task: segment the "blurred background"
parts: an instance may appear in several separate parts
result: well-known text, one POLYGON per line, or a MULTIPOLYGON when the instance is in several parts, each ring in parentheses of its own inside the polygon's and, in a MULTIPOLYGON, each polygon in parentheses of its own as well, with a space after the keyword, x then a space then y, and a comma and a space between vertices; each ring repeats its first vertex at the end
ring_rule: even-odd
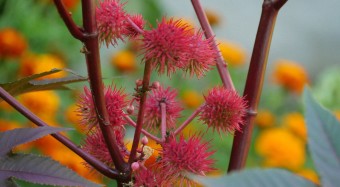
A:
MULTIPOLYGON (((279 13, 272 41, 263 92, 247 166, 252 167, 279 167, 288 169, 318 183, 318 178, 306 146, 306 131, 303 115, 301 94, 304 86, 308 84, 319 101, 340 117, 340 69, 339 65, 340 53, 340 13, 337 9, 340 5, 340 1, 332 0, 325 2, 313 0, 308 3, 301 1, 288 1, 279 13)), ((84 56, 80 51, 82 44, 71 37, 59 16, 51 0, 0 0, 0 83, 12 82, 23 77, 57 68, 68 68, 80 75, 87 76, 84 56)), ((242 95, 261 11, 262 1, 247 0, 243 1, 201 0, 213 29, 223 56, 228 64, 236 89, 242 95)), ((72 84, 70 91, 49 91, 28 93, 16 96, 22 103, 36 114, 53 126, 74 127, 78 130, 66 134, 77 143, 82 144, 85 134, 79 124, 76 101, 87 82, 72 84)), ((115 85, 125 88, 126 93, 132 94, 135 80, 141 78, 143 66, 140 62, 142 57, 136 42, 124 41, 114 48, 101 45, 101 54, 104 82, 108 85, 115 85)), ((196 29, 200 28, 190 1, 176 0, 169 1, 163 0, 131 0, 124 6, 128 13, 141 13, 148 22, 151 28, 164 16, 182 20, 196 29)), ((178 91, 178 98, 186 109, 180 122, 204 101, 203 95, 213 86, 221 83, 215 68, 201 79, 187 77, 184 79, 180 72, 170 80, 165 76, 152 75, 152 81, 160 81, 162 85, 176 87, 178 91)), ((17 151, 41 153, 52 157, 91 180, 114 186, 109 180, 100 176, 81 164, 82 160, 50 137, 46 137, 32 143, 19 147, 17 151)), ((224 173, 227 167, 233 135, 223 136, 208 130, 206 139, 211 141, 217 151, 214 155, 217 170, 209 175, 219 175, 224 173)), ((20 115, 4 102, 0 102, 0 131, 33 125, 20 115)), ((63 0, 76 22, 81 26, 81 9, 79 0, 63 0)), ((187 136, 192 132, 206 131, 206 127, 199 121, 194 121, 183 133, 187 136)), ((59 78, 67 76, 66 71, 45 78, 59 78)), ((133 129, 128 129, 126 142, 131 141, 133 129)))

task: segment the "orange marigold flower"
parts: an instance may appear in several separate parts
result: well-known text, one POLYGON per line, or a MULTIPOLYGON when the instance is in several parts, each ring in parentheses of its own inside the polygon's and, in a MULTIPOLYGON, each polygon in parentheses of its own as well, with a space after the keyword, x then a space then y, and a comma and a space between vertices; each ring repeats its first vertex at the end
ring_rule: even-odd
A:
POLYGON ((261 132, 256 140, 255 144, 255 148, 256 152, 264 158, 264 165, 271 167, 281 167, 286 168, 292 170, 296 170, 302 166, 305 161, 306 154, 304 142, 300 139, 292 134, 291 132, 286 129, 282 128, 272 128, 261 132))
POLYGON ((308 75, 306 71, 303 66, 302 66, 296 62, 288 60, 279 60, 274 63, 275 64, 273 74, 274 81, 288 90, 292 91, 296 93, 301 93, 303 89, 304 85, 308 83, 308 75))
MULTIPOLYGON (((33 54, 28 54, 21 59, 21 61, 19 73, 21 76, 28 76, 52 70, 52 69, 56 68, 60 69, 65 68, 65 65, 63 61, 58 57, 54 55, 50 54, 37 55, 33 54)), ((45 76, 40 79, 47 79, 60 78, 65 76, 67 74, 63 71, 56 73, 45 76)))
POLYGON ((306 126, 303 115, 301 113, 293 112, 295 113, 290 113, 284 116, 283 121, 283 125, 287 127, 290 130, 296 135, 301 138, 305 141, 307 138, 307 131, 306 126))
POLYGON ((18 122, 6 120, 0 119, 0 132, 1 132, 14 129, 16 128, 20 128, 21 127, 19 123, 18 122))
POLYGON ((235 67, 244 65, 246 61, 247 55, 246 50, 244 49, 239 45, 238 44, 226 41, 219 41, 218 44, 218 46, 221 52, 222 56, 228 65, 235 66, 235 67))
POLYGON ((54 117, 60 105, 60 99, 58 95, 53 91, 39 91, 37 92, 31 92, 23 94, 20 96, 20 100, 24 106, 25 106, 38 116, 46 119, 46 118, 54 117))
POLYGON ((63 3, 66 8, 70 10, 70 9, 74 9, 78 6, 79 2, 79 0, 62 0, 63 3))
POLYGON ((215 12, 217 11, 209 10, 205 10, 206 15, 209 23, 210 23, 211 26, 215 26, 219 24, 220 22, 220 16, 215 12))
POLYGON ((27 48, 27 42, 23 36, 19 32, 12 28, 4 28, 0 30, 0 58, 4 57, 6 58, 7 57, 12 58, 21 56, 26 50, 27 48))
POLYGON ((297 171, 296 175, 297 174, 313 182, 318 185, 320 185, 320 180, 318 174, 316 174, 314 170, 310 169, 304 169, 297 171))
POLYGON ((340 110, 336 110, 335 112, 334 110, 334 114, 336 118, 340 121, 340 110))
POLYGON ((123 72, 131 72, 135 70, 136 68, 136 56, 132 51, 126 50, 121 50, 123 51, 119 51, 113 55, 111 59, 111 63, 118 71, 123 72))
POLYGON ((260 127, 262 128, 269 127, 273 126, 275 123, 275 116, 268 110, 260 110, 257 115, 255 119, 255 124, 260 127))
POLYGON ((185 105, 189 108, 196 108, 200 106, 203 102, 203 98, 202 95, 197 92, 193 90, 186 90, 182 95, 182 100, 185 105))
POLYGON ((320 181, 318 176, 314 170, 310 169, 303 169, 299 171, 298 170, 297 174, 309 180, 318 185, 320 185, 320 181))

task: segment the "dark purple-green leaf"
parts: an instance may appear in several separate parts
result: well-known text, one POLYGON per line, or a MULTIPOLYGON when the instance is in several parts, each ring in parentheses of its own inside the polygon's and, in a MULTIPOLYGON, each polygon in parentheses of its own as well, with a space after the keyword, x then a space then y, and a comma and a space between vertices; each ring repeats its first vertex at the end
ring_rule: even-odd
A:
MULTIPOLYGON (((79 75, 68 69, 52 69, 52 70, 45 72, 37 74, 32 75, 15 81, 13 82, 0 84, 1 87, 3 88, 12 95, 14 96, 25 93, 34 91, 51 90, 61 89, 62 90, 68 89, 69 88, 64 85, 67 84, 77 82, 85 81, 88 79, 87 78, 79 75), (72 74, 72 76, 62 78, 50 79, 38 80, 34 80, 51 74, 53 74, 61 71, 65 71, 72 74)), ((1 97, 0 99, 0 103, 2 101, 1 97)))
POLYGON ((66 128, 46 127, 38 127, 36 128, 20 128, 7 131, 0 133, 0 157, 4 156, 5 155, 10 152, 10 150, 16 146, 32 141, 33 141, 44 136, 62 131, 72 130, 70 128, 66 128))
POLYGON ((0 187, 19 187, 19 185, 11 178, 7 179, 0 180, 0 187))
POLYGON ((234 172, 230 174, 219 177, 212 177, 190 176, 191 180, 192 179, 207 187, 226 187, 224 186, 231 187, 317 187, 317 185, 301 177, 282 169, 248 169, 250 170, 245 170, 238 172, 234 172))
POLYGON ((57 162, 49 158, 36 155, 24 154, 19 154, 9 157, 5 156, 5 157, 0 158, 0 181, 12 177, 34 183, 52 185, 68 186, 91 187, 99 187, 102 185, 96 184, 81 177, 76 174, 76 173, 57 162))
POLYGON ((322 186, 328 187, 339 186, 340 184, 340 123, 331 112, 319 105, 312 96, 309 90, 305 89, 304 93, 305 109, 305 117, 307 124, 308 140, 308 144, 310 152, 316 168, 321 178, 322 186))

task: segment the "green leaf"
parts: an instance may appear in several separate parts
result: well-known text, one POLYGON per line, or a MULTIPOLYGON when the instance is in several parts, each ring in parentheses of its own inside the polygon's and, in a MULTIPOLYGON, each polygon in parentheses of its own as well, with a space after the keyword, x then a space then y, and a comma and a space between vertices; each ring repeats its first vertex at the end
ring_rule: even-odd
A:
MULTIPOLYGON (((1 87, 3 88, 13 96, 29 92, 36 91, 49 90, 60 89, 64 90, 69 88, 64 85, 67 84, 77 82, 85 81, 88 79, 86 78, 81 76, 68 69, 52 69, 52 70, 45 72, 37 74, 32 75, 18 80, 13 82, 0 84, 1 87), (68 77, 52 79, 39 80, 35 80, 35 79, 43 77, 47 75, 53 74, 61 71, 66 71, 72 74, 72 76, 68 77)), ((0 103, 2 101, 1 97, 0 99, 0 103)))
POLYGON ((322 186, 330 187, 333 186, 338 186, 340 182, 340 124, 338 120, 333 116, 331 112, 319 105, 312 96, 309 90, 305 89, 304 93, 305 111, 305 116, 307 125, 308 139, 308 145, 314 162, 321 179, 322 186))
POLYGON ((234 172, 229 175, 225 175, 221 177, 205 177, 195 176, 189 177, 192 179, 208 187, 226 187, 224 186, 233 187, 296 187, 316 187, 316 185, 308 180, 293 174, 285 170, 279 169, 252 169, 248 170, 244 170, 240 172, 234 172))
POLYGON ((96 184, 81 177, 71 170, 67 168, 59 163, 49 158, 36 155, 26 154, 18 154, 13 156, 0 158, 0 181, 13 177, 19 179, 34 183, 52 185, 69 186, 92 187, 99 187, 102 185, 96 184))
POLYGON ((47 135, 49 134, 58 133, 56 132, 71 130, 70 128, 60 128, 45 126, 47 127, 27 128, 19 128, 3 132, 0 133, 0 149, 1 147, 0 153, 0 157, 4 156, 5 155, 10 152, 11 149, 18 145, 30 142, 47 135))

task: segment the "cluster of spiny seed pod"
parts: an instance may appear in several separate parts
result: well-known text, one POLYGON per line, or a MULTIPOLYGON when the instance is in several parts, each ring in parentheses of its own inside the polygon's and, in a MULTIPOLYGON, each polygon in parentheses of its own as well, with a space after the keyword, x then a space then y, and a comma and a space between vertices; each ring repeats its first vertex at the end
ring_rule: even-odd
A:
MULTIPOLYGON (((100 2, 96 10, 96 16, 100 40, 107 45, 117 45, 117 40, 138 40, 141 44, 142 61, 151 63, 151 68, 161 74, 166 73, 169 77, 178 70, 200 78, 215 65, 219 53, 214 48, 213 38, 204 38, 202 32, 193 30, 192 28, 178 20, 163 18, 156 27, 149 30, 144 29, 145 21, 141 15, 130 15, 124 9, 125 4, 117 0, 105 0, 100 2)), ((155 81, 149 88, 147 99, 145 103, 145 110, 143 130, 154 135, 149 138, 157 137, 165 125, 166 133, 166 138, 154 139, 160 146, 158 157, 154 163, 146 165, 145 163, 154 150, 148 146, 148 138, 142 138, 136 159, 131 165, 135 186, 166 186, 176 181, 182 184, 191 184, 187 177, 187 173, 202 175, 214 170, 214 160, 209 157, 214 153, 208 142, 202 141, 202 134, 194 134, 187 139, 180 135, 183 126, 179 127, 177 120, 181 117, 181 111, 184 109, 176 98, 177 94, 176 89, 164 86, 155 81)), ((240 130, 245 113, 246 103, 234 90, 229 90, 223 87, 218 86, 213 88, 204 97, 206 102, 196 110, 196 115, 201 122, 219 133, 232 133, 236 130, 240 130)), ((136 80, 135 93, 131 93, 131 97, 122 90, 113 85, 105 88, 104 92, 106 106, 109 116, 110 126, 114 131, 119 149, 124 158, 128 158, 130 153, 124 142, 125 126, 130 125, 136 125, 131 116, 136 116, 140 108, 139 99, 139 92, 142 86, 142 80, 136 80)), ((88 131, 88 135, 84 143, 83 149, 105 163, 113 167, 113 163, 98 124, 95 107, 90 90, 84 87, 84 92, 80 97, 78 105, 78 111, 82 119, 81 122, 88 131)))

